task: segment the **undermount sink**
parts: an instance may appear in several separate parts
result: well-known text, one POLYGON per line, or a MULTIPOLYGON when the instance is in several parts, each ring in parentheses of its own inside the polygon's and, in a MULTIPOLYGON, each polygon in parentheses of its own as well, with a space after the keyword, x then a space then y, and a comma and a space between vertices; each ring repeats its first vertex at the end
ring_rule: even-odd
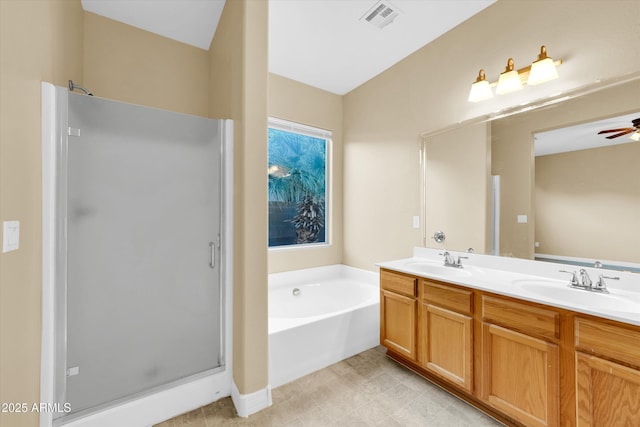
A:
POLYGON ((462 268, 448 267, 441 264, 432 263, 432 262, 417 261, 415 262, 409 262, 405 264, 405 266, 414 270, 427 274, 431 274, 443 276, 456 277, 466 277, 471 276, 471 272, 462 268))
POLYGON ((513 285, 518 287, 523 293, 539 297, 557 302, 567 302, 575 304, 585 308, 604 309, 620 312, 640 312, 640 295, 616 293, 606 293, 594 292, 582 289, 571 288, 566 282, 554 280, 536 279, 521 279, 512 281, 513 285))

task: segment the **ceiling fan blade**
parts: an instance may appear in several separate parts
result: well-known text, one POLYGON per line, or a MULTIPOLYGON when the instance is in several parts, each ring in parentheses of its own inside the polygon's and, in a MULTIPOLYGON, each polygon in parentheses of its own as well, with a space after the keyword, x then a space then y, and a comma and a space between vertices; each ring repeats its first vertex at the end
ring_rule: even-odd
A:
POLYGON ((613 139, 630 133, 634 132, 634 129, 628 129, 623 132, 613 135, 605 137, 608 139, 613 139))
POLYGON ((619 129, 615 129, 603 130, 597 133, 600 134, 615 132, 619 132, 624 131, 631 129, 632 128, 617 128, 619 129))

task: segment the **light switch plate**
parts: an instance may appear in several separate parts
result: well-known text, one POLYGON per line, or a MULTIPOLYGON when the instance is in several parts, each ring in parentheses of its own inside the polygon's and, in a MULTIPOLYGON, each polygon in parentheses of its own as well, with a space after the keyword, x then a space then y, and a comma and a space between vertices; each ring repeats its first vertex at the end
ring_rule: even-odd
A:
POLYGON ((418 216, 413 216, 413 228, 416 229, 420 228, 420 217, 418 216))
POLYGON ((527 215, 518 215, 517 218, 517 222, 520 223, 526 223, 528 222, 528 218, 527 215))
POLYGON ((19 247, 19 221, 3 221, 3 253, 17 250, 19 247))

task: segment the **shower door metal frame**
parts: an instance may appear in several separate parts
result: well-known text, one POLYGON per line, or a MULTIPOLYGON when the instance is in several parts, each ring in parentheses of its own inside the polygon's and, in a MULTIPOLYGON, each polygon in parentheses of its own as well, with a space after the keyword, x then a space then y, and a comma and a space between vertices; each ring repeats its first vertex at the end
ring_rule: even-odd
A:
POLYGON ((42 235, 42 320, 41 385, 40 402, 48 404, 50 408, 57 408, 57 413, 49 411, 40 413, 40 427, 50 427, 60 425, 111 425, 116 419, 120 423, 127 419, 140 418, 140 412, 149 412, 147 407, 152 406, 157 413, 144 424, 152 424, 186 411, 195 400, 205 404, 231 394, 231 383, 233 248, 233 121, 223 119, 220 133, 221 141, 221 199, 220 232, 218 248, 218 262, 220 266, 220 366, 111 402, 68 416, 59 416, 64 407, 55 404, 65 400, 66 354, 66 230, 67 168, 68 140, 70 132, 68 125, 68 89, 42 82, 42 235), (180 396, 187 391, 209 391, 209 396, 192 398, 187 402, 181 402, 180 396), (146 408, 137 410, 131 408, 130 402, 137 402, 146 408))

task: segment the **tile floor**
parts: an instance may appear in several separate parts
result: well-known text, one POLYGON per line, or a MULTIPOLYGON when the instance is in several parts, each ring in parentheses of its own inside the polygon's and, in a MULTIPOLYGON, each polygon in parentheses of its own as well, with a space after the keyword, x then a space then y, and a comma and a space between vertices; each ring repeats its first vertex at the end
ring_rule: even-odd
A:
POLYGON ((266 409, 247 418, 238 418, 230 398, 226 398, 154 426, 159 427, 268 426, 388 426, 469 427, 502 426, 502 424, 485 415, 469 405, 402 367, 385 356, 385 348, 377 347, 272 390, 273 405, 266 409))

